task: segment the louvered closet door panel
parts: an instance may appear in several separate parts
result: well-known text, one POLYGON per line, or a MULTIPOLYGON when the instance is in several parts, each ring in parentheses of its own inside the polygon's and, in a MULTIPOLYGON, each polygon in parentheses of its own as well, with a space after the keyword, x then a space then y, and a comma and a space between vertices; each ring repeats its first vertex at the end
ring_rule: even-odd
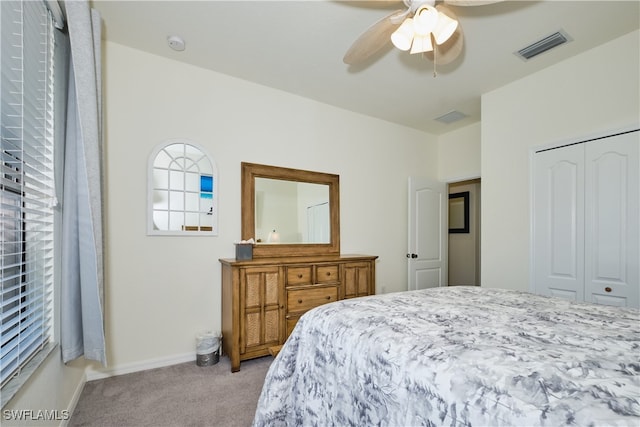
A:
POLYGON ((585 255, 586 259, 586 300, 602 304, 638 307, 640 286, 639 217, 638 196, 640 192, 639 160, 640 132, 633 132, 586 144, 586 168, 585 175, 587 191, 585 195, 586 213, 585 255))
POLYGON ((534 270, 535 292, 540 294, 559 297, 572 300, 582 301, 584 297, 584 169, 584 149, 581 144, 537 153, 534 158, 534 270))

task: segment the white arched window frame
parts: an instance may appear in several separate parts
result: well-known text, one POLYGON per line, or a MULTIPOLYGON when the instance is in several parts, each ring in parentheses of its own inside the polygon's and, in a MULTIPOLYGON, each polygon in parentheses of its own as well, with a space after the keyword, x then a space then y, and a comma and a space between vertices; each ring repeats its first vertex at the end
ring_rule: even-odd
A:
POLYGON ((213 236, 218 234, 218 177, 216 164, 203 147, 192 141, 184 139, 171 139, 159 144, 150 155, 148 166, 148 200, 147 235, 213 236))

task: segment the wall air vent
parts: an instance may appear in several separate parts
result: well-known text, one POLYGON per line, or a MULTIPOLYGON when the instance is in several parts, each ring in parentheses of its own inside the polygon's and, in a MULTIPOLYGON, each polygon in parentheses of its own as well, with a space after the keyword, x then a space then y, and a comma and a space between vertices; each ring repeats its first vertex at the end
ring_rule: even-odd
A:
POLYGON ((457 111, 454 110, 434 119, 434 120, 442 123, 449 124, 457 121, 467 117, 467 115, 461 112, 457 111))
POLYGON ((516 54, 526 61, 559 45, 564 44, 572 39, 563 31, 558 31, 516 52, 516 54))

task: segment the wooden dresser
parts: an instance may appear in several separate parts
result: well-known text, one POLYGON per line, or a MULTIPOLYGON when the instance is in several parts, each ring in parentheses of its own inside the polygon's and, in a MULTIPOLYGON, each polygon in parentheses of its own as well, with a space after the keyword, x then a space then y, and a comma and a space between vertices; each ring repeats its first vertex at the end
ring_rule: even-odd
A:
POLYGON ((230 358, 232 372, 240 371, 240 361, 267 355, 276 348, 284 343, 302 314, 316 306, 343 299, 375 294, 375 261, 378 256, 360 255, 330 255, 324 256, 260 258, 251 260, 220 259, 222 266, 222 318, 223 350, 230 358))

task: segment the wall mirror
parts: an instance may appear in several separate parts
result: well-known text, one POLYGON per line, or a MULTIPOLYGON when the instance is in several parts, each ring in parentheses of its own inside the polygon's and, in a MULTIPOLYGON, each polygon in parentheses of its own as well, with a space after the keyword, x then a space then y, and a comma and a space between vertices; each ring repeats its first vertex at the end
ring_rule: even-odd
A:
POLYGON ((339 175, 242 162, 241 166, 242 172, 241 180, 242 192, 241 198, 242 208, 242 240, 253 238, 256 242, 253 251, 253 257, 318 255, 325 254, 340 254, 339 197, 339 175))
POLYGON ((449 233, 469 233, 470 228, 469 225, 469 191, 456 193, 449 194, 449 233))
POLYGON ((218 182, 215 164, 202 148, 190 141, 170 140, 157 147, 152 153, 149 160, 148 193, 148 219, 147 231, 149 235, 217 235, 217 190, 218 182))

